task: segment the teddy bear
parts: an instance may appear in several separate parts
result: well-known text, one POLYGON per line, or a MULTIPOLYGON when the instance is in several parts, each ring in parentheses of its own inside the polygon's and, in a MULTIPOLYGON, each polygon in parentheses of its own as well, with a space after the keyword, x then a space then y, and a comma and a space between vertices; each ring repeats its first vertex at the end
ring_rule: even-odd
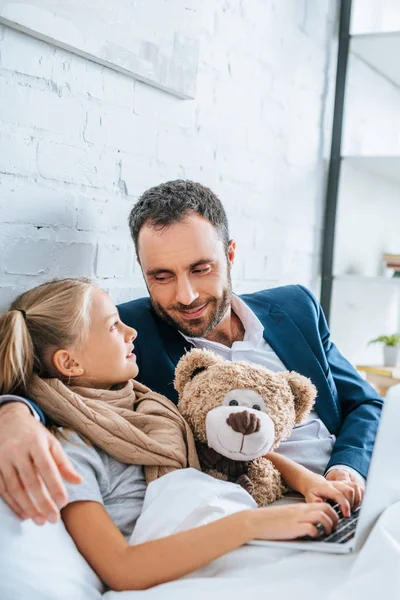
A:
POLYGON ((176 367, 174 385, 179 395, 178 408, 192 429, 202 470, 216 478, 237 483, 250 493, 259 506, 267 505, 280 498, 287 489, 278 470, 264 455, 279 446, 280 442, 288 438, 294 426, 301 423, 311 410, 317 394, 316 389, 309 379, 295 372, 273 372, 264 367, 241 361, 228 362, 214 353, 206 350, 193 349, 182 357, 176 367))

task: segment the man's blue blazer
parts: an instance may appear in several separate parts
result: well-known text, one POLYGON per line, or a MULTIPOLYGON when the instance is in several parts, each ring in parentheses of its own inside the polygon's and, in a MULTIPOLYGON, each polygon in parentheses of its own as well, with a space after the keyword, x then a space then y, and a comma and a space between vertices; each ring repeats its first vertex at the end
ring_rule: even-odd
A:
MULTIPOLYGON (((329 431, 337 437, 328 467, 337 464, 349 465, 366 478, 368 470, 383 401, 370 385, 358 375, 355 369, 340 353, 330 339, 330 334, 322 309, 312 294, 302 286, 291 285, 240 296, 243 301, 251 308, 264 326, 264 337, 288 369, 298 372, 310 378, 317 388, 318 392, 315 409, 329 431)), ((135 348, 139 369, 138 380, 153 390, 166 396, 176 403, 177 394, 173 386, 174 370, 180 358, 191 346, 178 331, 159 318, 154 312, 149 298, 142 298, 118 306, 122 321, 137 330, 138 336, 135 342, 135 348)))

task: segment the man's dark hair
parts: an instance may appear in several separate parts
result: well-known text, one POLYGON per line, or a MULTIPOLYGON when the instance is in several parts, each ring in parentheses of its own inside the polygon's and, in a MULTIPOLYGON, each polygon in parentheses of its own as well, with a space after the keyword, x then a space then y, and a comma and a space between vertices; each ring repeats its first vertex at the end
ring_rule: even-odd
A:
POLYGON ((138 236, 143 225, 148 224, 156 229, 164 229, 175 223, 184 221, 186 217, 192 213, 198 214, 209 221, 218 231, 226 250, 229 243, 229 236, 227 216, 220 200, 210 189, 196 182, 180 180, 175 180, 151 188, 142 195, 132 209, 129 216, 129 225, 132 238, 138 255, 138 236))

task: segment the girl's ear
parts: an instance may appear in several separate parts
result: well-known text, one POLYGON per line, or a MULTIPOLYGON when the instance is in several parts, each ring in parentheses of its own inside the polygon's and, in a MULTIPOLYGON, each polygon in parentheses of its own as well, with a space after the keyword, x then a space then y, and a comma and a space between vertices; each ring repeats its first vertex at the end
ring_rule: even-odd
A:
POLYGON ((84 370, 80 364, 73 358, 69 351, 64 349, 60 349, 55 352, 52 358, 52 363, 55 368, 57 372, 66 377, 72 377, 83 376, 84 370))
POLYGON ((184 355, 178 363, 175 373, 174 386, 180 395, 188 381, 189 381, 199 373, 205 370, 210 366, 220 362, 224 362, 222 358, 212 352, 198 349, 194 349, 184 355))

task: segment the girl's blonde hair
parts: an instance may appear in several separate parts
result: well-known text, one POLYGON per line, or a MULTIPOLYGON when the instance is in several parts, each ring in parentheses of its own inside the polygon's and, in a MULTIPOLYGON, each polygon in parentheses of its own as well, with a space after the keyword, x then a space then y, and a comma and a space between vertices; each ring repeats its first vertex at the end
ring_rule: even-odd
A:
POLYGON ((29 380, 33 373, 51 376, 51 351, 72 346, 80 346, 86 339, 90 322, 90 312, 93 286, 89 279, 75 279, 70 278, 44 283, 20 295, 11 305, 9 311, 0 316, 0 394, 15 393, 25 393, 29 380))

